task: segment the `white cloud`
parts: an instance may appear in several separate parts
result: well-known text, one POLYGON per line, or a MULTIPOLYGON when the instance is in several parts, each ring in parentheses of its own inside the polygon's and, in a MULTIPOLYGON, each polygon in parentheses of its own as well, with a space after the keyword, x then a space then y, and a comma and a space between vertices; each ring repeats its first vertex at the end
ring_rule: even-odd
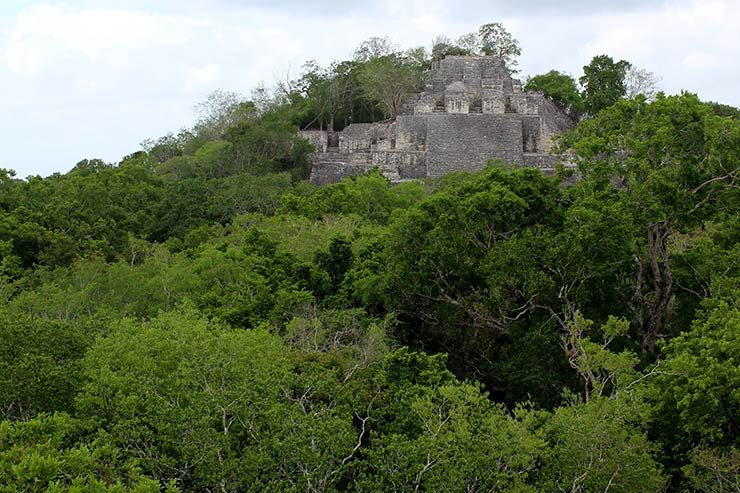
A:
POLYGON ((164 47, 182 45, 195 36, 198 30, 207 26, 207 22, 185 17, 157 15, 142 12, 119 10, 99 10, 75 11, 68 8, 46 4, 42 4, 18 15, 11 33, 6 53, 8 67, 15 73, 37 75, 41 72, 51 70, 63 63, 80 58, 88 63, 116 69, 124 68, 130 64, 133 56, 164 47))
POLYGON ((582 68, 594 55, 607 54, 616 59, 625 59, 662 77, 661 88, 670 93, 677 93, 683 90, 698 92, 702 98, 722 101, 740 106, 740 95, 735 91, 727 91, 728 81, 740 79, 740 67, 736 62, 740 57, 740 42, 735 30, 740 20, 740 2, 726 1, 698 2, 657 5, 645 10, 616 13, 599 12, 581 16, 564 15, 518 19, 513 23, 525 49, 521 64, 524 73, 536 74, 555 68, 579 77, 582 68))
POLYGON ((163 0, 159 2, 99 0, 68 0, 64 7, 50 0, 3 17, 0 10, 0 95, 0 133, 5 140, 0 148, 0 166, 16 167, 21 175, 66 170, 82 157, 101 157, 112 162, 137 149, 139 141, 191 124, 191 108, 215 88, 247 94, 260 80, 270 84, 289 70, 295 75, 306 60, 315 59, 322 64, 350 57, 357 44, 371 36, 389 36, 403 47, 428 46, 436 34, 445 34, 454 39, 486 22, 502 21, 520 41, 524 51, 520 65, 524 75, 559 69, 578 77, 592 56, 603 53, 628 60, 663 77, 662 87, 671 93, 684 89, 698 92, 702 97, 740 106, 740 94, 734 89, 740 76, 740 48, 735 28, 740 22, 740 2, 732 0, 683 0, 676 2, 624 0, 618 10, 593 7, 593 1, 565 0, 555 8, 523 8, 531 2, 424 0, 380 0, 360 4, 326 0, 309 8, 305 2, 281 2, 277 5, 254 1, 163 0))
POLYGON ((221 66, 215 63, 208 63, 198 67, 193 67, 187 70, 185 81, 185 90, 189 92, 193 92, 203 88, 213 87, 219 80, 222 73, 221 66))

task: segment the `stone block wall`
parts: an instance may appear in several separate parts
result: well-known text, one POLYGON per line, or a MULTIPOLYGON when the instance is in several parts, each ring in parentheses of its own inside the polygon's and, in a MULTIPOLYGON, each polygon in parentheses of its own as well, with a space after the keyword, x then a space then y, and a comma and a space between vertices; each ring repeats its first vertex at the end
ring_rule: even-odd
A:
POLYGON ((554 173, 558 159, 554 156, 542 154, 523 154, 523 166, 537 168, 545 172, 554 173))
POLYGON ((346 156, 346 162, 352 165, 371 165, 371 158, 372 154, 367 151, 363 152, 357 152, 351 153, 346 156))
POLYGON ((422 151, 426 149, 427 122, 431 115, 401 115, 397 117, 395 124, 395 148, 399 150, 404 149, 414 151, 422 151))
POLYGON ((310 179, 311 182, 318 185, 322 185, 339 182, 346 177, 363 174, 369 171, 373 166, 369 164, 363 165, 353 165, 348 163, 338 162, 316 162, 312 168, 310 179))
POLYGON ((567 130, 575 128, 575 123, 553 102, 541 94, 537 94, 539 105, 539 112, 542 117, 542 127, 540 149, 548 152, 552 146, 553 141, 553 137, 567 130))
POLYGON ((309 141, 315 148, 317 152, 326 152, 328 144, 328 131, 309 130, 299 131, 299 135, 303 138, 309 141))
POLYGON ((435 94, 427 93, 416 98, 404 109, 403 114, 407 115, 414 114, 428 114, 433 112, 438 100, 443 102, 444 98, 435 94))
POLYGON ((541 118, 538 116, 521 116, 522 126, 522 150, 526 153, 537 153, 539 150, 539 146, 541 138, 541 118))
POLYGON ((514 163, 522 163, 522 124, 520 119, 509 115, 479 114, 457 115, 449 114, 447 115, 436 115, 428 120, 427 145, 427 172, 429 177, 439 177, 450 171, 473 171, 481 169, 491 159, 500 159, 514 163))
POLYGON ((486 91, 482 99, 482 112, 492 114, 503 114, 505 111, 505 99, 502 91, 490 90, 492 91, 486 91))
POLYGON ((339 135, 339 149, 344 152, 352 152, 356 150, 366 150, 370 148, 372 138, 371 133, 372 124, 351 124, 342 131, 339 135))
POLYGON ((351 124, 339 133, 339 149, 343 152, 347 152, 368 151, 372 149, 380 149, 389 150, 394 147, 394 138, 393 134, 394 128, 394 124, 382 123, 362 123, 358 124, 351 124))
POLYGON ((372 153, 372 165, 380 168, 385 175, 397 179, 419 179, 427 177, 426 158, 426 152, 422 151, 376 151, 372 153))
POLYGON ((513 93, 509 98, 511 107, 517 113, 524 115, 538 115, 541 101, 536 95, 531 95, 524 93, 513 93))

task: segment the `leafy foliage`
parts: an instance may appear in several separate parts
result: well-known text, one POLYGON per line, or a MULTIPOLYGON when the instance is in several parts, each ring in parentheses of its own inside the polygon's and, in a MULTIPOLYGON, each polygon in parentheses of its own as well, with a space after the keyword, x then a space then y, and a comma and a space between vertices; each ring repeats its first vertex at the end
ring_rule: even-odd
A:
POLYGON ((524 89, 530 91, 539 91, 556 103, 556 104, 576 121, 584 110, 584 103, 575 81, 571 76, 559 72, 555 70, 552 70, 546 74, 536 75, 527 80, 524 89))
POLYGON ((622 60, 615 62, 609 55, 599 55, 594 57, 588 65, 583 67, 584 75, 578 80, 584 89, 583 96, 586 111, 593 116, 603 109, 609 107, 626 94, 625 77, 631 66, 629 62, 622 60))
POLYGON ((721 302, 705 316, 705 320, 696 320, 689 331, 678 336, 665 346, 665 351, 668 357, 661 376, 655 382, 660 404, 655 413, 665 413, 659 419, 673 418, 672 425, 681 427, 685 437, 691 437, 692 443, 704 446, 729 445, 738 446, 740 437, 736 424, 738 419, 737 411, 740 407, 738 388, 740 388, 740 370, 734 365, 726 363, 740 358, 740 332, 737 327, 740 322, 740 312, 737 307, 730 307, 725 302, 721 302))
MULTIPOLYGON (((578 180, 564 188, 558 178, 496 162, 479 173, 453 173, 437 181, 391 184, 378 170, 321 188, 304 181, 309 144, 297 137, 297 128, 337 129, 353 122, 371 122, 395 112, 404 99, 389 80, 397 76, 415 85, 424 70, 445 55, 495 52, 516 58, 519 46, 499 24, 488 24, 454 43, 438 37, 430 54, 423 48, 402 51, 382 37, 363 42, 354 58, 322 68, 310 63, 298 79, 256 91, 252 102, 231 93, 214 93, 200 108, 202 117, 194 127, 150 141, 116 165, 84 159, 68 174, 17 179, 12 171, 0 171, 0 491, 140 492, 169 491, 736 491, 738 467, 740 232, 738 185, 740 129, 732 111, 689 95, 623 98, 627 62, 597 56, 582 80, 588 116, 558 144, 579 167, 578 180)), ((575 116, 582 104, 572 77, 554 71, 529 79, 528 88, 543 92, 575 116)))
POLYGON ((85 430, 78 421, 65 414, 39 415, 30 421, 13 423, 6 421, 0 422, 0 492, 35 491, 88 493, 102 492, 107 493, 155 493, 159 492, 174 493, 181 491, 172 483, 164 484, 146 477, 137 466, 135 460, 122 458, 122 451, 96 438, 89 443, 77 441, 85 430))
POLYGON ((360 86, 368 97, 378 101, 386 117, 394 117, 399 115, 404 101, 419 85, 421 78, 420 67, 406 60, 395 55, 389 55, 370 59, 359 73, 358 78, 360 86))

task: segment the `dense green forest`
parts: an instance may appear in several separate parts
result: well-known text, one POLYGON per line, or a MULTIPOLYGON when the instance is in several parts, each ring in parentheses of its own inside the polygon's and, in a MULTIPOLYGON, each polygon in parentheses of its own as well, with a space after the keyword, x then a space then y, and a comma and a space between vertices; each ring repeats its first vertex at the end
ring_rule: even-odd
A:
POLYGON ((386 40, 371 39, 349 60, 324 68, 309 63, 299 79, 258 91, 248 100, 217 91, 201 107, 201 118, 194 127, 150 141, 115 165, 86 159, 66 174, 18 179, 8 169, 0 175, 0 492, 354 491, 567 492, 740 491, 740 112, 728 105, 703 102, 693 94, 630 93, 629 63, 596 56, 579 81, 557 71, 527 79, 529 88, 543 91, 581 122, 558 140, 558 150, 579 166, 576 184, 564 186, 565 171, 554 177, 496 162, 478 173, 452 173, 437 181, 391 184, 377 171, 320 188, 306 182, 308 144, 297 136, 298 127, 337 128, 354 121, 373 121, 394 115, 394 100, 371 90, 382 76, 411 92, 432 59, 451 54, 493 53, 503 57, 514 71, 519 45, 497 24, 454 42, 439 38, 433 50, 396 51, 386 40))

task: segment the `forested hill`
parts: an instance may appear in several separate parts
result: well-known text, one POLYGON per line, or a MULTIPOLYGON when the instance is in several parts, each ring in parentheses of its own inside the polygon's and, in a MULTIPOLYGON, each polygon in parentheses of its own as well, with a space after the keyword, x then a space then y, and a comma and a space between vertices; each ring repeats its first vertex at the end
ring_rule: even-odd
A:
MULTIPOLYGON (((297 127, 341 118, 316 112, 336 73, 285 89, 284 97, 244 100, 218 92, 203 105, 203 117, 194 128, 152 141, 116 165, 86 159, 67 174, 19 179, 5 170, 0 180, 0 491, 100 492, 295 491, 734 492, 740 490, 740 264, 740 121, 734 108, 702 102, 692 94, 622 97, 595 99, 572 114, 582 121, 557 144, 579 167, 580 180, 568 188, 534 170, 494 163, 479 173, 453 173, 438 181, 391 184, 377 171, 318 189, 305 181, 307 143, 297 138, 297 127)), ((358 80, 343 111, 384 111, 375 96, 360 91, 367 64, 409 59, 375 52, 337 67, 358 80)))

